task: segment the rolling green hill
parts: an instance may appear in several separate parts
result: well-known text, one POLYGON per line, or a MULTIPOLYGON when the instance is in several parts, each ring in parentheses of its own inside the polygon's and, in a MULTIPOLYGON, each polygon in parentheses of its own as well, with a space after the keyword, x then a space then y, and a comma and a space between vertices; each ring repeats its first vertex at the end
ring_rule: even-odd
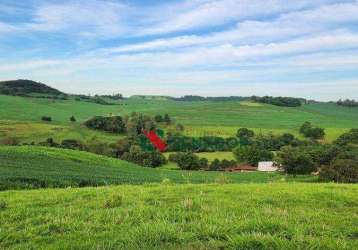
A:
POLYGON ((314 178, 303 176, 297 179, 287 178, 281 174, 273 173, 269 174, 261 173, 224 174, 216 172, 202 172, 198 171, 192 172, 154 169, 137 166, 133 164, 112 158, 97 155, 85 152, 70 150, 53 148, 23 146, 19 147, 0 147, 0 190, 8 189, 29 188, 56 187, 79 186, 91 186, 115 184, 134 184, 153 183, 162 182, 165 178, 176 183, 211 183, 221 181, 239 183, 281 181, 314 181, 314 178))
POLYGON ((56 89, 50 87, 42 83, 37 82, 29 80, 12 80, 10 81, 0 81, 0 94, 10 95, 31 96, 41 95, 42 96, 52 96, 65 95, 65 94, 56 89))
MULTIPOLYGON (((78 124, 95 115, 124 115, 135 111, 151 115, 167 113, 178 122, 185 126, 185 134, 193 136, 213 135, 218 136, 233 136, 239 127, 247 127, 253 129, 257 132, 268 133, 268 132, 277 133, 289 132, 297 135, 299 126, 305 121, 309 121, 313 124, 325 128, 327 133, 326 141, 331 141, 341 134, 351 128, 357 127, 358 115, 358 109, 352 109, 335 105, 331 103, 320 103, 304 105, 300 107, 291 108, 246 102, 213 102, 209 101, 201 102, 181 102, 169 100, 152 100, 130 99, 116 101, 117 105, 101 105, 84 101, 68 100, 53 100, 38 98, 28 98, 0 95, 0 107, 7 107, 0 110, 0 122, 13 122, 10 126, 3 125, 0 132, 0 137, 9 134, 17 134, 17 123, 29 123, 40 124, 42 116, 51 116, 54 122, 45 124, 49 126, 61 126, 64 130, 71 131, 79 138, 83 137, 78 132, 78 126, 73 126, 69 119, 73 114, 76 118, 78 124)), ((24 136, 26 141, 36 141, 45 139, 49 137, 56 137, 56 131, 50 133, 38 134, 34 136, 24 136)), ((117 139, 109 135, 107 139, 112 141, 117 139)), ((81 128, 84 134, 92 134, 86 130, 81 128)))
POLYGON ((358 185, 283 183, 262 184, 200 185, 169 185, 164 183, 140 186, 126 185, 111 187, 72 189, 51 189, 31 191, 10 191, 0 192, 0 249, 26 250, 31 249, 176 249, 285 249, 289 250, 296 249, 358 249, 357 228, 358 185))

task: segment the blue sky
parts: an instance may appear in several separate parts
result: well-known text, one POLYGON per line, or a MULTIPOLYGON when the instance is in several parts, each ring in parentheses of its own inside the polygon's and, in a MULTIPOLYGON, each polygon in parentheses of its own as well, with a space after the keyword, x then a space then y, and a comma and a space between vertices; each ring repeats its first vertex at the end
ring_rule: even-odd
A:
POLYGON ((173 95, 195 94, 209 96, 238 95, 273 95, 298 96, 323 100, 335 100, 341 98, 358 98, 358 0, 185 0, 181 1, 169 0, 89 0, 83 1, 67 0, 24 0, 20 1, 0 0, 0 80, 19 79, 30 79, 43 82, 69 93, 122 93, 126 95, 139 94, 173 95))

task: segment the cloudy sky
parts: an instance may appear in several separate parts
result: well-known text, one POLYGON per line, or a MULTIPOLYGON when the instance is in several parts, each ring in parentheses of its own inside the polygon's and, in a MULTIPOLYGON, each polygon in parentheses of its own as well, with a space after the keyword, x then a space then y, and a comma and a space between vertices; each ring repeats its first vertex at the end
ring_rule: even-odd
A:
POLYGON ((322 100, 333 100, 341 98, 358 98, 358 0, 160 0, 24 0, 20 1, 0 0, 0 80, 19 79, 30 79, 43 82, 69 93, 109 93, 120 92, 126 95, 141 94, 174 95, 195 94, 209 96, 236 95, 274 95, 297 96, 322 100))

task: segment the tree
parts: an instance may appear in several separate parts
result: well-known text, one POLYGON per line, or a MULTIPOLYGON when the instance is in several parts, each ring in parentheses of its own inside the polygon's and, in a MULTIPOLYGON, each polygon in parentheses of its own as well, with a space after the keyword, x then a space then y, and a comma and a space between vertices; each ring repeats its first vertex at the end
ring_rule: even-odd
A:
POLYGON ((315 139, 322 139, 325 135, 324 129, 322 128, 317 127, 313 127, 311 123, 309 122, 305 122, 300 128, 299 132, 305 136, 305 137, 315 139))
POLYGON ((240 144, 241 145, 245 146, 251 144, 251 138, 253 138, 255 134, 253 133, 255 132, 246 128, 240 128, 237 132, 236 136, 239 138, 240 144))
POLYGON ((76 120, 74 116, 71 116, 70 119, 71 122, 76 122, 76 120))
POLYGON ((321 180, 347 183, 358 183, 358 162, 350 159, 337 159, 331 164, 327 166, 322 167, 322 168, 319 173, 319 176, 321 180))
POLYGON ((166 124, 170 124, 171 123, 171 119, 169 115, 167 114, 166 113, 163 120, 166 124))
POLYGON ((209 170, 212 171, 219 171, 221 168, 220 164, 221 166, 220 160, 216 159, 213 161, 212 161, 209 167, 209 170))
POLYGON ((254 137, 255 134, 254 131, 250 130, 246 128, 240 128, 239 130, 238 128, 237 135, 238 138, 242 138, 244 137, 249 138, 254 137))
POLYGON ((43 121, 50 122, 52 121, 52 118, 48 116, 42 116, 41 120, 43 121))
POLYGON ((179 157, 178 162, 178 166, 183 170, 196 170, 200 169, 201 166, 199 157, 196 155, 190 152, 186 152, 188 153, 184 153, 179 157))
POLYGON ((158 114, 158 116, 157 114, 154 118, 155 122, 159 123, 163 122, 163 117, 162 116, 158 114))
POLYGON ((258 162, 263 161, 268 161, 272 160, 274 156, 272 152, 264 148, 262 148, 256 145, 252 145, 248 146, 239 146, 234 149, 233 152, 238 162, 243 163, 248 163, 252 165, 257 166, 258 162))
POLYGON ((282 149, 278 154, 278 161, 282 167, 285 172, 289 174, 309 174, 317 170, 317 168, 309 154, 297 148, 294 148, 290 146, 287 146, 282 149))

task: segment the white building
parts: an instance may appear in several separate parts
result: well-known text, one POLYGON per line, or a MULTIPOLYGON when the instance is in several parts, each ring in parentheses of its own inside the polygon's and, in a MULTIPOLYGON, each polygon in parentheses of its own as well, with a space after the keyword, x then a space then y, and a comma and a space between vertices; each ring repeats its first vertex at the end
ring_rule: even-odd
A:
POLYGON ((278 170, 278 166, 277 168, 272 161, 269 161, 265 162, 259 162, 258 165, 258 171, 269 172, 273 172, 278 170))

